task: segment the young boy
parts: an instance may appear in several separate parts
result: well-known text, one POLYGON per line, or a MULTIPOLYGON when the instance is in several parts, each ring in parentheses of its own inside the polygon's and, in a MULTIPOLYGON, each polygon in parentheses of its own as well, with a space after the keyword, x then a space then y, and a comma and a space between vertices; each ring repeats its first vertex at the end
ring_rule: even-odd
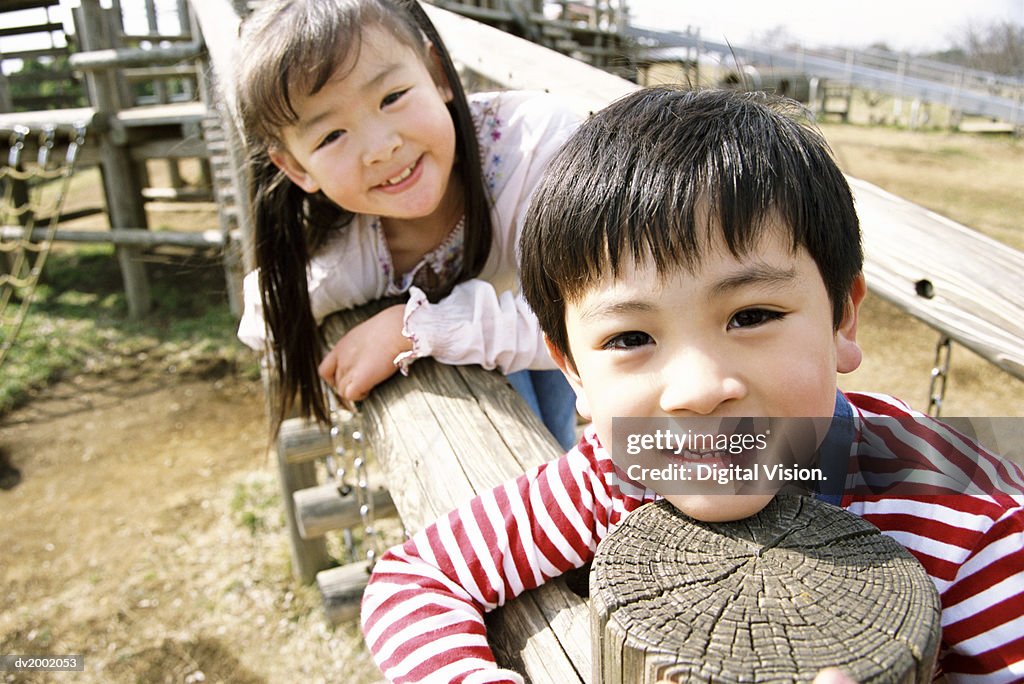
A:
MULTIPOLYGON (((597 544, 634 509, 663 495, 686 514, 702 520, 736 520, 760 511, 772 494, 736 495, 650 489, 632 480, 612 460, 613 418, 719 417, 917 417, 916 432, 887 431, 884 436, 929 468, 935 456, 975 459, 1006 494, 920 496, 847 490, 833 499, 908 547, 934 579, 943 604, 940 668, 951 679, 1003 682, 1024 680, 1024 477, 1017 468, 975 448, 890 397, 837 392, 836 374, 855 370, 862 357, 856 339, 858 309, 865 294, 859 228, 850 191, 823 140, 790 105, 760 95, 655 88, 629 95, 593 117, 565 144, 535 194, 521 242, 523 291, 547 335, 550 352, 577 392, 579 412, 593 421, 575 449, 449 514, 379 559, 363 600, 363 627, 367 643, 388 679, 414 681, 521 681, 517 674, 495 668, 481 615, 519 594, 592 559, 597 544)), ((872 440, 863 426, 848 441, 872 440)))

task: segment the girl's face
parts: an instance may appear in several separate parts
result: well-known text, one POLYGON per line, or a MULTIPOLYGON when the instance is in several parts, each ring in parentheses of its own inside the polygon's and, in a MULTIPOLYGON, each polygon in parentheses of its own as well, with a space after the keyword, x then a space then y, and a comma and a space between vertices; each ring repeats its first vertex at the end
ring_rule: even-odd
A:
POLYGON ((446 105, 452 95, 442 76, 436 81, 421 54, 378 27, 366 28, 356 62, 343 64, 320 91, 312 95, 293 93, 292 101, 299 120, 282 131, 283 147, 270 150, 271 160, 308 194, 322 190, 326 196, 347 211, 397 219, 420 219, 451 211, 452 202, 457 202, 457 184, 451 182, 455 151, 455 127, 446 105))

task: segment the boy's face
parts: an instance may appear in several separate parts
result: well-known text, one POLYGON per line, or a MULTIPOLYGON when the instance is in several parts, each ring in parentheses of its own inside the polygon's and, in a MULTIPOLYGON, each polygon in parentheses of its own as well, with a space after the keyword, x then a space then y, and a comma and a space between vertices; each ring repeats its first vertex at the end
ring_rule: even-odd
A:
MULTIPOLYGON (((833 327, 832 307, 815 262, 803 247, 792 253, 787 232, 774 228, 744 258, 734 258, 720 238, 705 251, 695 275, 681 268, 662 278, 650 262, 627 264, 614 279, 610 270, 577 301, 566 303, 566 326, 574 367, 555 349, 552 353, 576 390, 580 412, 593 420, 600 441, 607 447, 611 446, 613 417, 650 418, 679 417, 830 417, 834 412, 837 372, 850 372, 860 364, 861 354, 855 340, 857 311, 864 292, 863 278, 857 278, 847 304, 847 315, 837 331, 833 327)), ((772 495, 666 495, 673 505, 692 517, 709 521, 739 519, 759 511, 772 495)))

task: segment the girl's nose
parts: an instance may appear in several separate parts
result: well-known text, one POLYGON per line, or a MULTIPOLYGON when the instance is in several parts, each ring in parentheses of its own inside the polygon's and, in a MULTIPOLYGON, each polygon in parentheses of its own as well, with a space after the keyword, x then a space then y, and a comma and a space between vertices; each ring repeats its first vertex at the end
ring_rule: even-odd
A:
POLYGON ((697 415, 710 415, 728 402, 742 399, 748 392, 746 386, 739 376, 713 355, 689 351, 680 354, 670 363, 665 366, 660 399, 660 408, 668 414, 690 413, 697 415))
POLYGON ((402 143, 402 138, 396 130, 382 126, 368 132, 365 145, 363 159, 364 164, 369 165, 376 163, 389 161, 402 143))

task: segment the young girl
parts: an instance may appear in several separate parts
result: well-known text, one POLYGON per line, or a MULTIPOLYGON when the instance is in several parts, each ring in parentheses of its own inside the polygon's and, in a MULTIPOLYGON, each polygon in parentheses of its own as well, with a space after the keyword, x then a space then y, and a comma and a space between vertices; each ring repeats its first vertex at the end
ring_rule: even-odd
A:
POLYGON ((251 347, 268 350, 276 387, 273 408, 276 426, 297 400, 301 412, 326 422, 328 413, 320 379, 326 380, 343 400, 358 400, 397 370, 426 355, 448 364, 479 364, 504 371, 565 448, 575 442, 572 392, 551 363, 533 313, 518 295, 515 246, 528 199, 548 160, 579 121, 568 109, 549 96, 499 92, 467 98, 437 32, 415 0, 275 0, 262 5, 244 24, 236 80, 237 108, 253 159, 256 270, 246 278, 246 303, 238 335, 251 347), (391 306, 348 332, 318 365, 321 345, 317 327, 329 313, 399 294, 408 296, 407 303, 391 306))

